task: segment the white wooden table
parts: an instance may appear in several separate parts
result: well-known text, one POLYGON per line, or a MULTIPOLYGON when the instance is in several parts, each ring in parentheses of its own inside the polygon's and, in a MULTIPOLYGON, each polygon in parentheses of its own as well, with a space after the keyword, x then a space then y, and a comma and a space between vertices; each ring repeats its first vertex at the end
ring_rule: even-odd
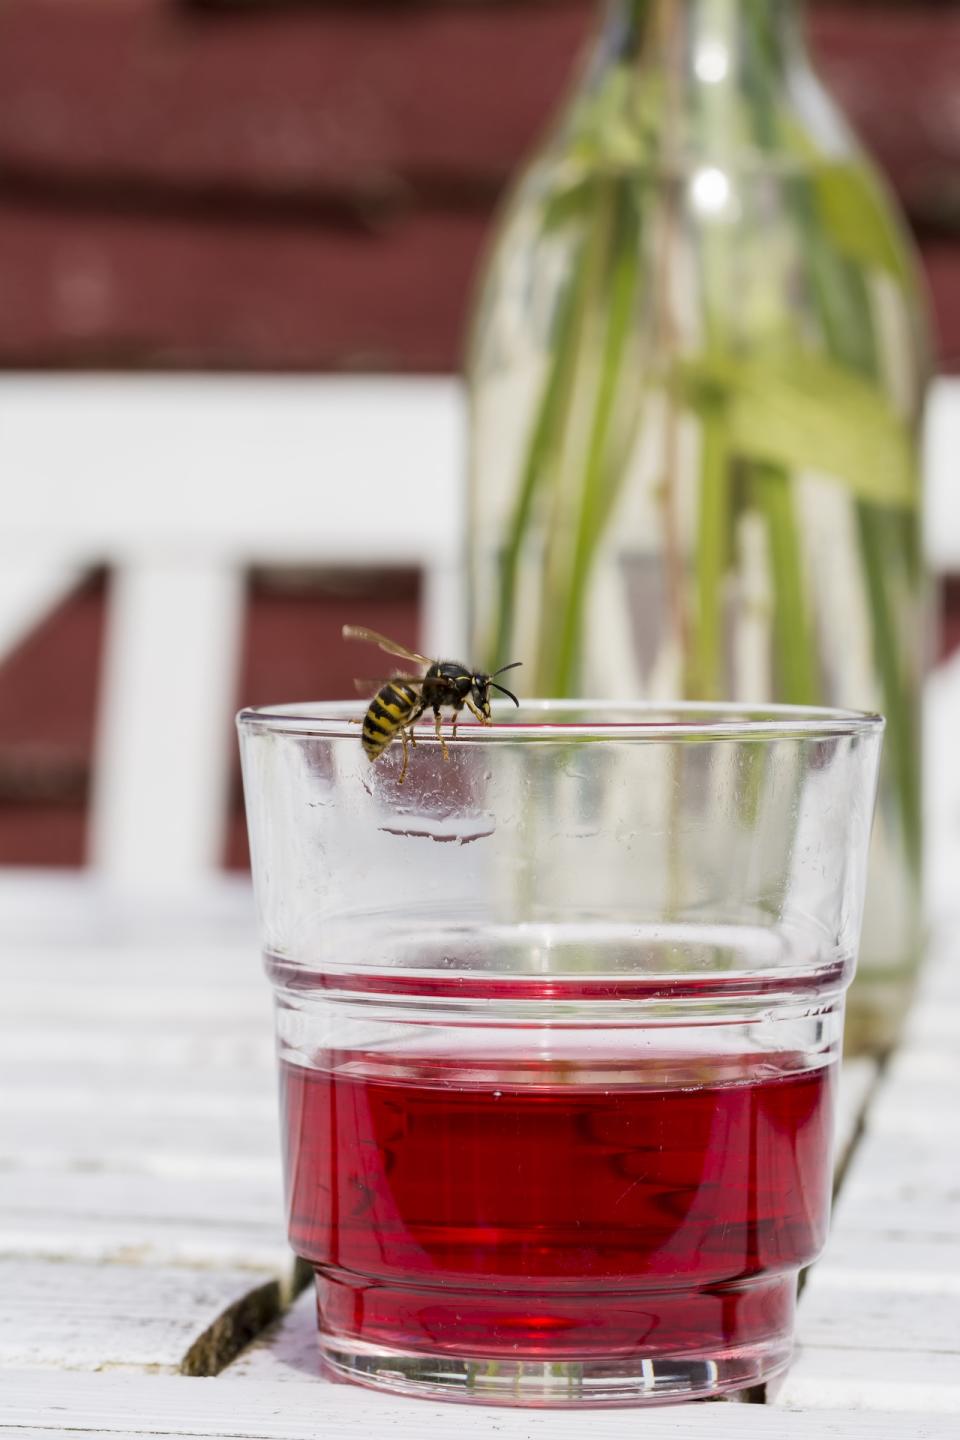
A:
POLYGON ((259 967, 250 902, 243 886, 228 886, 190 915, 123 911, 83 881, 39 879, 32 885, 0 879, 0 1432, 31 1440, 81 1432, 117 1436, 308 1437, 319 1440, 365 1440, 370 1435, 548 1437, 651 1437, 957 1437, 960 1427, 960 934, 944 933, 935 944, 906 1042, 884 1076, 862 1062, 845 1072, 840 1146, 847 1162, 829 1248, 801 1295, 799 1359, 766 1404, 680 1406, 649 1412, 540 1412, 452 1406, 392 1398, 328 1382, 318 1376, 310 1292, 296 1296, 294 1264, 283 1238, 269 991, 259 967))

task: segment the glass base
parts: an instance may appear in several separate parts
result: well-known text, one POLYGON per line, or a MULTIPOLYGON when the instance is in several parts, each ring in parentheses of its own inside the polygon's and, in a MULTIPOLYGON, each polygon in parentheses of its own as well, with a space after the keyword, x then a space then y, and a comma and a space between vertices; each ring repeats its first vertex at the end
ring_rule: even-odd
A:
POLYGON ((332 1377, 407 1396, 478 1403, 538 1407, 629 1406, 715 1398, 771 1380, 788 1366, 793 1349, 789 1341, 746 1347, 710 1356, 692 1356, 543 1361, 438 1356, 384 1349, 320 1334, 321 1355, 332 1377))

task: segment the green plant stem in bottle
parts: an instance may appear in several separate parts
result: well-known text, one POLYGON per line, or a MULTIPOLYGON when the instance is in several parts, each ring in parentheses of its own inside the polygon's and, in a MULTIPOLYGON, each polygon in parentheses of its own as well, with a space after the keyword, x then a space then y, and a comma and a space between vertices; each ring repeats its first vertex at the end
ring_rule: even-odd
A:
POLYGON ((918 440, 927 363, 923 302, 910 246, 889 197, 810 68, 794 0, 610 0, 580 83, 547 141, 519 180, 502 220, 479 299, 471 348, 471 577, 473 652, 491 665, 522 655, 531 694, 828 703, 883 710, 888 726, 860 972, 851 1005, 853 1047, 886 1048, 904 1007, 920 948, 919 702, 925 641, 925 590, 920 552, 918 440))

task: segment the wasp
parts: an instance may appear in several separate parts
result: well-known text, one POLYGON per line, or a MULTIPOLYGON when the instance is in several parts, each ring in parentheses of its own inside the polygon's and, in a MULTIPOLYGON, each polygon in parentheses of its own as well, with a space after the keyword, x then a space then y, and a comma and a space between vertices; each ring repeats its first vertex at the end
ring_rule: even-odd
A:
POLYGON ((370 629, 347 625, 342 630, 343 638, 362 640, 374 644, 386 653, 427 668, 424 676, 398 675, 384 683, 370 702, 362 724, 363 750, 371 761, 377 760, 398 734, 403 745, 403 760, 398 783, 403 783, 408 769, 408 745, 415 745, 414 724, 427 709, 433 709, 436 733, 444 760, 450 758, 441 728, 441 711, 444 706, 453 710, 451 734, 455 739, 458 720, 465 704, 480 723, 491 724, 490 689, 498 690, 519 707, 519 701, 515 695, 497 682, 497 677, 523 663, 512 662, 489 676, 459 662, 431 660, 370 629))

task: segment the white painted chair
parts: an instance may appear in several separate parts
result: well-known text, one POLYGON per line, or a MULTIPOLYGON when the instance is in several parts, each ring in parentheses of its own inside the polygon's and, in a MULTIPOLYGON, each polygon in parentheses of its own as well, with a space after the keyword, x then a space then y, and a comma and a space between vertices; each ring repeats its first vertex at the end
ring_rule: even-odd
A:
MULTIPOLYGON (((253 563, 417 566, 425 576, 422 647, 426 653, 456 652, 462 643, 463 403, 455 379, 349 379, 11 376, 0 378, 0 442, 7 482, 0 540, 0 656, 9 650, 95 564, 108 563, 113 575, 93 796, 92 849, 96 870, 121 892, 165 894, 201 889, 216 873, 222 845, 229 760, 228 727, 238 666, 243 570, 253 563)), ((938 384, 931 403, 928 457, 928 550, 936 571, 960 573, 960 380, 938 384)), ((932 809, 952 825, 960 814, 960 776, 943 773, 942 717, 960 714, 960 657, 934 681, 938 766, 932 809)))
POLYGON ((421 644, 426 653, 455 652, 461 643, 462 401, 454 380, 9 376, 0 379, 0 443, 6 480, 0 543, 0 656, 9 651, 95 564, 110 566, 109 616, 92 801, 92 856, 99 875, 120 893, 167 895, 196 891, 214 879, 221 856, 229 769, 229 727, 238 671, 245 568, 258 562, 373 567, 389 562, 420 568, 425 584, 421 644))

